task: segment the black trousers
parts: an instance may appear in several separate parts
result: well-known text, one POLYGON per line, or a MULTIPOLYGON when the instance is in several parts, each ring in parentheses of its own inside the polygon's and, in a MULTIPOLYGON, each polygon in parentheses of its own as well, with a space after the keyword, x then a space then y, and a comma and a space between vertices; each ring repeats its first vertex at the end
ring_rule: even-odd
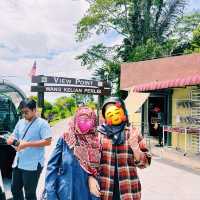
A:
POLYGON ((36 193, 37 186, 38 182, 42 169, 41 165, 39 163, 38 166, 37 170, 33 171, 30 171, 17 168, 17 167, 13 169, 12 177, 11 190, 13 196, 13 200, 24 200, 23 187, 24 189, 25 195, 25 199, 28 200, 37 200, 36 193))
POLYGON ((117 162, 117 158, 115 153, 115 165, 114 180, 114 184, 113 195, 112 200, 119 200, 122 198, 120 198, 119 183, 118 173, 117 162))

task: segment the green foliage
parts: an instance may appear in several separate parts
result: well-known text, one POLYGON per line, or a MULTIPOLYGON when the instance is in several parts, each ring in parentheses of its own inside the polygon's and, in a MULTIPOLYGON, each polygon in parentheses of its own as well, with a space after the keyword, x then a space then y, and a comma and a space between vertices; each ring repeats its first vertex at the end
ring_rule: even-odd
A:
POLYGON ((101 43, 102 44, 94 45, 84 53, 76 58, 81 60, 81 65, 83 66, 87 66, 88 69, 94 68, 94 74, 95 79, 100 80, 107 81, 111 81, 113 86, 117 85, 118 88, 119 82, 120 68, 120 64, 121 60, 119 56, 117 56, 118 52, 118 47, 115 46, 110 48, 105 46, 101 43))
POLYGON ((148 39, 150 40, 147 40, 146 44, 139 46, 136 47, 130 54, 128 60, 131 61, 137 62, 138 61, 144 60, 157 58, 165 56, 170 55, 172 51, 176 45, 176 41, 174 40, 170 40, 165 43, 161 44, 157 43, 152 39, 148 39))
MULTIPOLYGON (((52 122, 53 121, 58 121, 61 119, 63 119, 68 117, 74 114, 75 111, 77 106, 76 105, 76 99, 72 96, 70 97, 61 97, 56 99, 54 104, 53 105, 49 102, 46 99, 44 102, 44 108, 43 113, 44 111, 44 116, 47 120, 52 122)), ((37 101, 37 96, 33 96, 35 97, 30 97, 37 101)))
POLYGON ((60 115, 61 119, 65 119, 67 116, 67 115, 66 111, 62 110, 64 111, 61 111, 60 115))
POLYGON ((69 112, 71 116, 72 114, 73 116, 73 107, 76 107, 76 103, 74 98, 72 97, 61 97, 57 99, 56 100, 54 106, 58 108, 60 115, 60 116, 64 117, 64 114, 60 114, 64 112, 65 112, 65 117, 68 116, 69 116, 69 112))
POLYGON ((199 49, 200 47, 200 25, 197 27, 198 28, 193 31, 193 35, 192 46, 194 49, 197 48, 199 49))
POLYGON ((89 1, 90 6, 85 15, 80 21, 77 26, 77 40, 81 41, 88 38, 92 36, 93 33, 98 34, 105 33, 111 30, 114 30, 128 40, 130 44, 134 47, 139 44, 145 43, 148 39, 153 37, 157 41, 161 41, 165 38, 171 33, 178 21, 181 16, 182 18, 182 12, 186 2, 185 0, 170 0, 166 1, 162 0, 96 0, 94 1, 89 1))
POLYGON ((174 37, 177 37, 180 42, 180 43, 187 42, 192 38, 192 32, 197 28, 200 23, 200 12, 195 12, 188 15, 183 16, 183 17, 180 22, 177 26, 174 32, 174 37))
POLYGON ((98 109, 97 108, 97 106, 95 102, 93 101, 89 101, 89 103, 88 101, 86 105, 90 108, 94 110, 98 109))
POLYGON ((191 47, 184 52, 186 53, 190 53, 194 52, 196 53, 200 53, 200 25, 193 31, 193 35, 191 43, 191 47))
POLYGON ((75 99, 76 105, 80 105, 78 104, 83 103, 85 104, 90 101, 94 101, 94 98, 92 94, 86 94, 88 95, 84 94, 72 94, 71 97, 75 99))
MULTIPOLYGON (((51 110, 53 106, 52 105, 51 103, 46 100, 44 100, 44 110, 51 110)), ((37 102, 38 101, 38 97, 36 96, 31 96, 33 97, 29 97, 33 99, 37 102)))
POLYGON ((178 42, 177 38, 168 40, 170 36, 172 37, 177 25, 181 21, 186 0, 166 0, 168 1, 160 0, 88 0, 90 6, 84 16, 77 25, 77 30, 76 35, 78 41, 82 41, 90 37, 94 34, 104 34, 110 31, 118 33, 123 39, 122 44, 118 46, 107 47, 102 44, 94 45, 81 55, 76 58, 81 60, 81 64, 89 69, 93 68, 95 70, 94 77, 103 80, 111 80, 116 91, 116 93, 119 93, 120 62, 138 61, 155 58, 173 54, 175 48, 177 50, 178 42))

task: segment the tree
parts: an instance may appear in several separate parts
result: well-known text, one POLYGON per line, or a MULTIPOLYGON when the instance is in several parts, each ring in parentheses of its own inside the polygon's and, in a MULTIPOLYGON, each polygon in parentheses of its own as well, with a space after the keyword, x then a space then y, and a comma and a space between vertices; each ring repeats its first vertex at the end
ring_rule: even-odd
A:
POLYGON ((128 58, 129 61, 133 61, 135 62, 143 60, 152 59, 161 57, 165 56, 170 55, 176 45, 176 41, 174 40, 170 40, 162 44, 157 43, 152 39, 148 39, 150 40, 147 40, 146 44, 141 45, 136 47, 133 52, 131 52, 128 58))
POLYGON ((87 102, 94 101, 94 98, 92 94, 72 94, 71 96, 74 100, 75 98, 76 105, 81 104, 79 103, 83 103, 86 104, 87 102))
MULTIPOLYGON (((76 107, 76 103, 74 98, 72 97, 60 97, 56 99, 54 106, 56 106, 59 110, 59 111, 63 113, 63 112, 67 113, 68 110, 71 115, 74 113, 74 108, 76 107)), ((64 116, 64 114, 61 115, 64 116)))
POLYGON ((193 31, 193 35, 190 48, 185 51, 186 53, 190 53, 194 52, 196 53, 200 53, 200 25, 193 31))
POLYGON ((94 34, 104 34, 110 31, 117 32, 123 39, 121 46, 115 46, 107 47, 102 44, 94 45, 84 53, 76 58, 82 60, 81 64, 90 68, 94 68, 95 70, 94 76, 98 78, 112 80, 113 85, 119 90, 120 64, 123 61, 135 61, 153 58, 158 56, 169 55, 173 50, 174 46, 171 41, 167 41, 169 37, 173 32, 177 24, 180 21, 186 1, 184 0, 166 0, 168 1, 160 0, 88 0, 90 6, 85 15, 80 21, 77 26, 77 40, 82 41, 90 37, 94 34), (153 52, 151 51, 155 46, 156 48, 153 52), (147 46, 149 50, 145 50, 147 46))
POLYGON ((177 26, 173 34, 174 37, 176 37, 178 36, 179 41, 183 43, 185 42, 189 42, 187 41, 192 38, 192 32, 197 28, 200 23, 200 12, 195 12, 188 15, 183 16, 182 20, 180 22, 177 26))
POLYGON ((147 39, 153 38, 157 41, 163 41, 164 38, 168 36, 175 27, 175 26, 182 15, 183 9, 186 3, 186 0, 170 0, 166 1, 162 0, 88 0, 90 6, 88 10, 86 15, 81 19, 77 26, 77 39, 81 41, 91 36, 94 31, 97 34, 105 33, 111 30, 114 30, 126 39, 132 47, 146 43, 147 39))
POLYGON ((176 38, 176 44, 177 44, 172 53, 172 55, 176 55, 181 54, 193 52, 187 50, 191 49, 191 43, 193 35, 193 31, 197 28, 200 23, 200 12, 197 12, 197 11, 184 16, 183 17, 178 25, 177 25, 175 30, 173 34, 172 35, 173 38, 176 38))
POLYGON ((92 49, 87 49, 87 51, 81 55, 76 57, 76 58, 81 60, 81 65, 83 66, 87 66, 88 69, 92 69, 91 68, 95 69, 93 74, 95 78, 95 79, 108 81, 112 80, 112 83, 113 87, 119 88, 119 83, 120 67, 119 63, 121 62, 121 57, 117 56, 118 48, 120 47, 112 47, 110 48, 105 46, 101 43, 102 44, 94 45, 90 48, 92 49))
MULTIPOLYGON (((53 106, 51 103, 46 100, 44 100, 44 111, 47 110, 51 110, 53 106)), ((29 97, 35 100, 37 102, 38 101, 38 97, 36 96, 31 96, 33 97, 29 97)))

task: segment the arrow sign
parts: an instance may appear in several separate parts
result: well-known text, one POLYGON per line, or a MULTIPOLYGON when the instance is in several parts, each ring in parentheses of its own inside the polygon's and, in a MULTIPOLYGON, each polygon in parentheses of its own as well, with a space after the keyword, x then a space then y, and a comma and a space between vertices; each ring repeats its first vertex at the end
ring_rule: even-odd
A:
POLYGON ((69 93, 78 93, 87 94, 102 95, 109 96, 111 93, 111 89, 100 88, 84 87, 67 86, 31 86, 31 91, 34 92, 52 92, 69 93))

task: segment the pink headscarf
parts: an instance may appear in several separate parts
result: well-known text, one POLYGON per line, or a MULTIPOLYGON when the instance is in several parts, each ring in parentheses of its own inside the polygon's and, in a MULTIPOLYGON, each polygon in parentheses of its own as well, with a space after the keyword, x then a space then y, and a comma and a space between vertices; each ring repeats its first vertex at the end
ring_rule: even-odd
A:
POLYGON ((77 158, 81 166, 86 172, 91 174, 93 175, 97 175, 100 159, 100 144, 98 138, 98 136, 96 130, 96 126, 97 118, 95 112, 91 109, 87 107, 80 107, 76 112, 74 118, 69 122, 68 126, 68 130, 64 135, 64 139, 70 148, 74 150, 74 154, 77 158), (83 123, 88 124, 87 128, 83 128, 83 130, 81 129, 79 124, 85 124, 83 123))

